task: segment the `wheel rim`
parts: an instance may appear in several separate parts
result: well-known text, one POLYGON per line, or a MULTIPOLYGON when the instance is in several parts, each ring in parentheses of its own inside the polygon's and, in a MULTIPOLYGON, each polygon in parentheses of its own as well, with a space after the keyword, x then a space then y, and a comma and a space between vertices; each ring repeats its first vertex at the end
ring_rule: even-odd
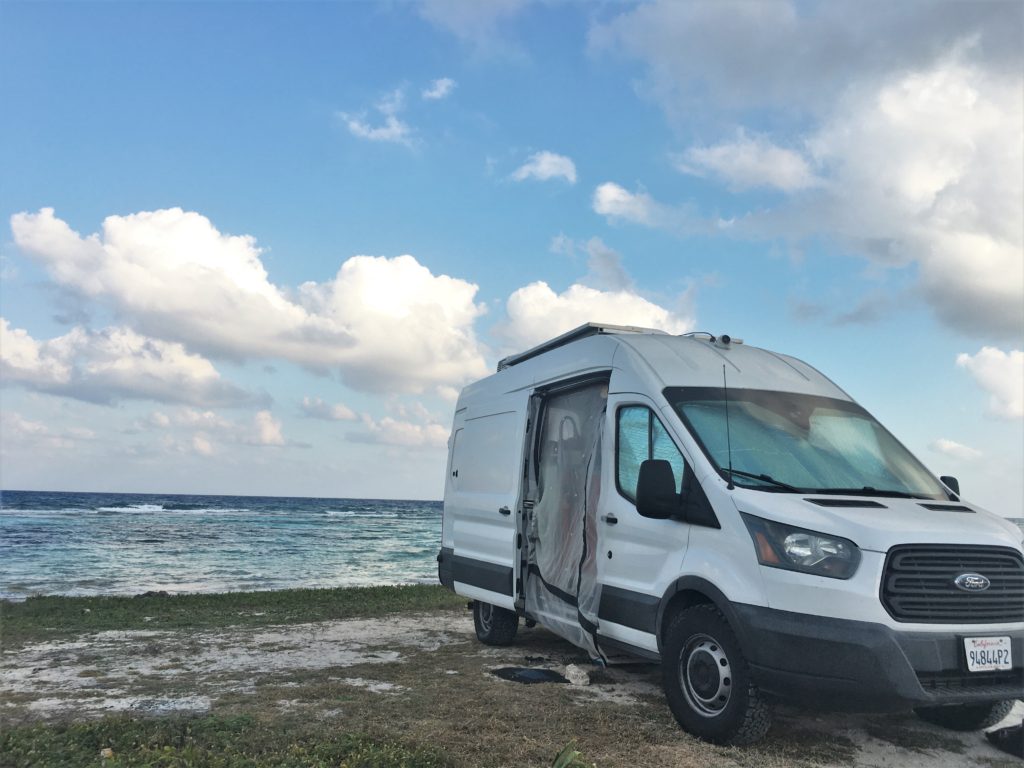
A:
POLYGON ((483 634, 488 634, 491 630, 493 622, 493 606, 485 603, 480 603, 478 612, 480 629, 483 634))
POLYGON ((728 704, 731 697, 732 683, 732 674, 729 660, 720 644, 713 638, 707 635, 700 634, 692 637, 687 641, 679 657, 678 672, 681 688, 688 703, 695 712, 704 717, 714 717, 720 714, 728 704))

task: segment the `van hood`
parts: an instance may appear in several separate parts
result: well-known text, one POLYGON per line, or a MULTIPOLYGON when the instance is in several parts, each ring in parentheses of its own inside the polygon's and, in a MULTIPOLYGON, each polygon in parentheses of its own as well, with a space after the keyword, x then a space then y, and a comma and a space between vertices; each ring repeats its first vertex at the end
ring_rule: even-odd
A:
POLYGON ((929 500, 777 493, 736 488, 731 495, 738 511, 773 521, 850 539, 861 549, 885 553, 892 547, 904 544, 952 544, 1006 546, 1021 551, 1023 534, 1019 527, 1010 521, 965 502, 933 502, 929 500), (862 503, 866 506, 821 506, 813 501, 840 502, 845 503, 862 503), (947 509, 929 509, 922 504, 934 504, 947 509), (955 510, 948 507, 968 507, 971 511, 955 510))

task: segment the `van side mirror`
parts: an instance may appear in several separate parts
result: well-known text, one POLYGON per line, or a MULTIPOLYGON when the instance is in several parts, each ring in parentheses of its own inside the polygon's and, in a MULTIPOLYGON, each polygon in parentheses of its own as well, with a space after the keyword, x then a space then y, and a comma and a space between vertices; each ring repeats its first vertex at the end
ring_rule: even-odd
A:
POLYGON ((941 476, 940 479, 953 493, 959 496, 960 494, 960 489, 958 479, 952 476, 941 476))
POLYGON ((649 459, 641 462, 636 493, 636 506, 638 513, 642 516, 655 519, 667 519, 680 512, 680 498, 676 490, 676 483, 670 461, 659 459, 649 459))

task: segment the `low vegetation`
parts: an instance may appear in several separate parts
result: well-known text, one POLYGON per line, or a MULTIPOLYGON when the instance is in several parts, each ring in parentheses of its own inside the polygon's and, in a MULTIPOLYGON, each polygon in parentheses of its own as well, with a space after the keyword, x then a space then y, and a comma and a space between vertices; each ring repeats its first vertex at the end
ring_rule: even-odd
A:
POLYGON ((229 627, 278 625, 361 617, 371 617, 400 612, 426 612, 464 607, 467 601, 438 586, 428 585, 324 589, 297 589, 273 591, 175 595, 149 593, 133 597, 32 597, 22 602, 0 601, 0 650, 11 650, 30 642, 55 640, 83 634, 112 630, 216 629, 229 627))
POLYGON ((211 716, 199 718, 136 719, 118 716, 95 722, 14 728, 0 736, 0 753, 5 768, 75 768, 97 765, 107 768, 182 768, 201 765, 205 768, 260 768, 264 766, 307 768, 447 768, 451 763, 435 749, 411 746, 389 739, 342 733, 321 726, 297 723, 281 718, 230 717, 211 716))

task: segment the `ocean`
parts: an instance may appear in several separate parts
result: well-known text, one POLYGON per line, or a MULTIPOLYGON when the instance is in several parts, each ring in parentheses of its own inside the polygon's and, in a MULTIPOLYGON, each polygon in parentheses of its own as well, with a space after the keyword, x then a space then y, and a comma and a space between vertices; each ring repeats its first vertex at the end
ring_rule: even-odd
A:
POLYGON ((436 582, 442 502, 348 499, 1 491, 0 496, 0 598, 21 599, 31 595, 130 595, 153 591, 181 593, 436 582))

